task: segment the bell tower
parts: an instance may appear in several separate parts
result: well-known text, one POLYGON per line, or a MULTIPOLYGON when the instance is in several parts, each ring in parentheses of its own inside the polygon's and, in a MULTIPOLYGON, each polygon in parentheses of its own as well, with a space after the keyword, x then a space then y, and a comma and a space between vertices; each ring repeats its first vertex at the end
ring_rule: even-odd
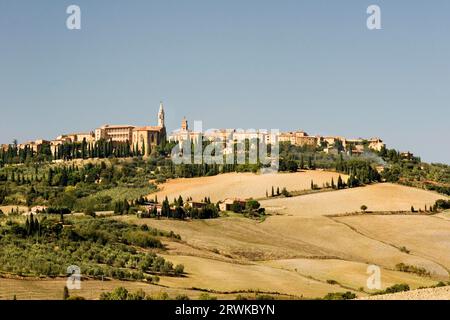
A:
POLYGON ((188 129, 188 123, 186 118, 184 117, 183 116, 182 125, 181 123, 181 128, 183 131, 187 131, 188 129))
POLYGON ((160 106, 158 114, 158 126, 161 127, 165 127, 164 118, 164 110, 162 100, 160 103, 160 106))

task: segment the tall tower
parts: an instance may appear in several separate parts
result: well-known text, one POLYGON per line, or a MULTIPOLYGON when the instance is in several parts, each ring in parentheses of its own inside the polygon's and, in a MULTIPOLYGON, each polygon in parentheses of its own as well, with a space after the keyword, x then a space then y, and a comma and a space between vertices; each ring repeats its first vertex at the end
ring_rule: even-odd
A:
POLYGON ((181 128, 181 129, 185 131, 189 130, 188 129, 188 123, 186 118, 184 116, 182 121, 181 128))
POLYGON ((158 115, 158 126, 161 127, 165 127, 164 118, 164 111, 163 104, 164 103, 160 102, 160 107, 158 115))

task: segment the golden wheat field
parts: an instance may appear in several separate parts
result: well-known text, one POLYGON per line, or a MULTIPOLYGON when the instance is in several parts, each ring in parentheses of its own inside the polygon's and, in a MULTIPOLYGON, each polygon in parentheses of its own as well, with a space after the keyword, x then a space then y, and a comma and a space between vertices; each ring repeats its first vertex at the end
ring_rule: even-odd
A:
MULTIPOLYGON (((274 198, 260 201, 268 214, 265 220, 254 220, 234 214, 210 220, 185 221, 162 219, 140 219, 135 216, 116 216, 111 218, 171 231, 181 235, 181 241, 165 238, 163 242, 167 250, 162 254, 166 259, 176 264, 181 263, 185 266, 186 278, 162 277, 158 286, 130 283, 130 288, 143 288, 154 294, 164 290, 170 294, 184 293, 195 299, 202 292, 208 291, 219 298, 233 298, 238 295, 259 292, 283 298, 313 298, 322 297, 330 292, 353 291, 360 297, 365 297, 371 292, 365 285, 368 277, 367 266, 374 264, 381 268, 382 289, 397 283, 408 283, 413 289, 433 285, 442 280, 449 281, 450 223, 446 214, 431 215, 405 214, 413 206, 418 209, 431 205, 438 199, 445 197, 435 193, 394 184, 382 183, 359 188, 315 193, 287 198, 274 198), (426 269, 431 276, 422 276, 395 270, 399 263, 426 269), (362 204, 367 206, 370 213, 360 214, 362 204)), ((244 174, 230 174, 202 178, 173 180, 159 186, 158 198, 184 196, 199 200, 207 196, 215 201, 229 197, 253 198, 264 198, 266 190, 279 186, 292 191, 309 189, 312 178, 315 184, 325 183, 338 178, 336 173, 320 171, 306 171, 292 174, 262 175, 244 174)), ((107 284, 90 281, 87 287, 92 291, 80 294, 88 297, 97 298, 103 290, 110 289, 117 283, 111 282, 107 284)), ((18 292, 31 295, 43 289, 40 282, 15 282, 18 292)), ((48 285, 49 297, 60 297, 60 287, 48 285)), ((0 285, 12 280, 0 279, 0 285)))
MULTIPOLYGON (((234 216, 210 220, 184 221, 144 219, 137 219, 133 217, 119 217, 135 223, 145 224, 179 233, 183 239, 181 243, 167 242, 167 258, 185 266, 189 276, 184 279, 162 279, 163 284, 176 288, 188 288, 197 287, 223 292, 253 290, 281 293, 298 297, 319 297, 326 291, 331 292, 353 290, 360 296, 365 296, 370 290, 364 289, 367 278, 367 266, 373 263, 382 269, 382 288, 398 283, 407 283, 413 288, 436 284, 440 280, 450 280, 445 252, 448 245, 450 226, 447 221, 436 216, 404 214, 413 206, 418 210, 428 207, 438 199, 446 197, 432 192, 393 184, 383 183, 359 188, 317 193, 288 198, 275 198, 261 201, 269 215, 263 222, 234 216), (395 270, 398 263, 424 268, 432 275, 427 277, 395 270), (346 217, 329 216, 359 213, 363 204, 375 213, 346 217), (397 213, 403 214, 380 216, 376 213, 397 213), (436 241, 440 242, 427 252, 425 248, 433 245, 436 241), (373 224, 375 218, 383 222, 373 224), (409 253, 402 250, 403 245, 408 249, 409 253)), ((307 189, 310 185, 311 171, 285 175, 281 174, 272 180, 267 176, 253 175, 251 180, 258 191, 251 191, 243 182, 237 189, 232 181, 239 181, 241 174, 229 174, 224 184, 218 184, 211 177, 198 180, 187 184, 184 195, 200 199, 204 197, 203 190, 213 190, 219 199, 229 197, 257 196, 262 190, 264 198, 265 186, 280 185, 295 190, 307 189), (284 184, 283 177, 290 177, 284 184)), ((168 182, 159 193, 159 197, 170 190, 169 197, 176 194, 184 180, 168 182)), ((326 181, 333 175, 326 172, 315 172, 314 181, 326 181)))
POLYGON ((299 197, 270 199, 262 202, 263 206, 270 210, 285 214, 310 217, 315 215, 319 216, 359 212, 362 205, 366 205, 369 211, 410 211, 412 205, 416 210, 428 208, 437 200, 446 197, 436 193, 419 189, 387 183, 381 183, 362 187, 335 191, 324 193, 312 194, 299 197))
POLYGON ((368 216, 366 217, 341 217, 336 220, 347 224, 366 236, 380 240, 398 247, 405 247, 413 255, 423 257, 438 264, 450 271, 450 221, 438 217, 432 216, 368 216))
MULTIPOLYGON (((12 300, 14 297, 19 300, 58 300, 62 299, 63 293, 63 289, 66 284, 67 278, 45 279, 16 279, 0 278, 0 300, 12 300)), ((179 289, 175 289, 139 282, 111 280, 107 281, 92 280, 82 281, 80 289, 69 290, 70 295, 83 297, 89 300, 94 300, 98 299, 102 293, 111 291, 118 287, 123 287, 132 292, 142 290, 147 294, 157 298, 163 293, 167 293, 169 297, 174 298, 179 295, 187 295, 195 299, 200 295, 199 291, 179 289)), ((229 295, 224 295, 218 294, 217 297, 223 299, 227 299, 229 295)))
POLYGON ((430 288, 414 290, 406 292, 402 292, 391 294, 380 295, 370 296, 359 298, 362 300, 450 300, 450 285, 445 287, 430 288))
MULTIPOLYGON (((294 270, 301 274, 305 274, 313 278, 321 281, 338 282, 337 288, 341 285, 347 287, 355 288, 366 287, 368 275, 367 270, 369 265, 364 263, 334 259, 290 259, 286 260, 278 260, 265 262, 268 265, 288 270, 294 270)), ((431 285, 436 282, 431 279, 425 279, 413 274, 406 274, 402 272, 386 269, 382 269, 381 278, 381 285, 383 289, 398 283, 406 282, 414 289, 426 285, 431 285)))
MULTIPOLYGON (((229 173, 208 177, 177 179, 171 180, 158 186, 159 191, 149 196, 154 198, 155 194, 160 200, 167 196, 170 200, 181 195, 183 198, 192 197, 194 201, 202 200, 206 197, 210 197, 214 202, 228 198, 232 198, 236 197, 245 199, 250 198, 262 198, 266 196, 266 191, 270 196, 272 187, 281 189, 285 188, 289 191, 298 191, 310 189, 312 181, 320 187, 324 184, 331 183, 332 178, 336 184, 339 174, 334 172, 318 171, 306 171, 294 173, 262 174, 242 173, 229 173)), ((348 179, 345 175, 341 175, 344 180, 348 179)))
POLYGON ((257 292, 271 294, 282 294, 289 295, 296 298, 306 297, 323 296, 333 290, 332 286, 324 282, 312 279, 292 271, 257 263, 240 264, 231 262, 226 262, 192 256, 166 256, 164 257, 176 263, 181 263, 190 267, 186 278, 182 278, 166 277, 161 280, 161 284, 171 287, 180 288, 196 288, 212 290, 220 292, 257 292))

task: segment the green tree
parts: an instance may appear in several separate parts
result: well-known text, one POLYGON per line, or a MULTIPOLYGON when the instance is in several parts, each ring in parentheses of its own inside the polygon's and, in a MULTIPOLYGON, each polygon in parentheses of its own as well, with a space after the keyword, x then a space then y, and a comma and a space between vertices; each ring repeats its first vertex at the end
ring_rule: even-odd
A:
POLYGON ((305 168, 304 157, 302 153, 300 160, 300 169, 304 169, 305 168))
POLYGON ((285 187, 284 186, 281 192, 282 195, 286 197, 290 197, 291 195, 285 187))
POLYGON ((248 200, 246 203, 246 209, 247 211, 251 211, 256 210, 260 208, 260 203, 258 201, 254 200, 248 200))
POLYGON ((180 275, 184 273, 184 265, 180 264, 179 264, 177 265, 176 265, 174 269, 174 273, 177 275, 180 275))

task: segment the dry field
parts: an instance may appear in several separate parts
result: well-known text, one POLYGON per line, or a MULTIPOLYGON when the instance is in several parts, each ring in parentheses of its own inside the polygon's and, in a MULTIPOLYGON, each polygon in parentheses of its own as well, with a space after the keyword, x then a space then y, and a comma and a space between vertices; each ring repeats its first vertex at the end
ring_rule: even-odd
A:
POLYGON ((268 266, 261 264, 238 264, 190 256, 164 256, 175 263, 181 263, 186 266, 190 266, 187 271, 188 273, 186 278, 172 278, 166 277, 161 280, 161 284, 171 287, 191 289, 192 288, 199 288, 212 290, 220 292, 237 292, 254 291, 271 294, 283 293, 297 298, 306 297, 321 297, 334 290, 332 286, 324 282, 319 281, 303 276, 296 272, 275 267, 268 266))
MULTIPOLYGON (((333 172, 317 171, 301 171, 303 172, 291 173, 267 174, 263 175, 248 173, 229 173, 215 176, 195 178, 170 180, 163 184, 158 185, 159 191, 150 195, 150 197, 157 195, 158 199, 162 199, 166 196, 171 200, 180 195, 184 198, 188 197, 192 197, 194 201, 210 197, 213 202, 229 198, 237 197, 246 199, 249 198, 262 198, 266 196, 266 190, 270 196, 272 186, 281 190, 284 186, 289 191, 298 191, 310 189, 311 180, 320 187, 333 179, 336 184, 339 174, 333 172)), ((345 175, 341 175, 344 180, 348 179, 345 175)))
MULTIPOLYGON (((401 252, 399 248, 392 245, 379 239, 366 236, 341 223, 335 221, 325 217, 315 218, 287 217, 274 217, 273 219, 269 219, 267 224, 262 226, 276 233, 284 232, 285 237, 292 240, 297 239, 328 251, 327 257, 335 257, 346 260, 378 265, 390 269, 394 269, 396 264, 403 263, 410 265, 419 266, 425 268, 431 272, 439 279, 448 279, 448 273, 446 269, 438 263, 425 257, 418 255, 413 255, 401 252)), ((387 224, 383 229, 383 231, 391 227, 387 224)), ((432 235, 430 241, 434 240, 432 235)))
MULTIPOLYGON (((368 275, 367 271, 369 265, 362 263, 342 260, 330 259, 326 260, 312 259, 291 259, 287 260, 278 260, 265 262, 268 265, 288 270, 294 270, 301 274, 308 275, 320 281, 325 281, 334 280, 344 287, 357 288, 363 288, 370 293, 366 286, 368 275)), ((437 283, 431 279, 425 279, 413 274, 406 274, 402 272, 394 271, 387 269, 382 269, 381 276, 381 287, 384 289, 398 283, 406 282, 414 289, 425 285, 429 286, 437 283)), ((342 289, 337 286, 336 289, 342 289)))
MULTIPOLYGON (((16 279, 0 278, 0 300, 12 300, 15 295, 18 300, 60 300, 63 296, 63 289, 66 284, 66 278, 46 279, 47 280, 37 279, 16 279)), ((88 281, 82 281, 80 290, 69 290, 70 295, 84 297, 85 299, 94 300, 99 299, 102 292, 109 292, 118 287, 124 287, 131 292, 135 292, 140 289, 144 291, 149 295, 157 297, 162 293, 166 293, 173 298, 179 295, 184 294, 196 299, 201 293, 197 291, 169 288, 140 282, 122 281, 113 280, 109 281, 90 280, 88 281)), ((216 297, 226 299, 232 296, 228 295, 215 294, 216 297)))
POLYGON ((369 211, 409 211, 413 205, 416 210, 433 205, 437 199, 441 199, 446 197, 435 193, 419 189, 386 183, 382 183, 359 188, 341 190, 332 192, 306 195, 300 197, 270 199, 261 203, 267 209, 283 214, 307 217, 359 212, 362 205, 366 205, 369 211))
POLYGON ((410 255, 419 256, 438 263, 444 268, 450 271, 450 221, 434 216, 367 216, 365 217, 342 217, 336 219, 339 221, 349 225, 368 237, 374 238, 397 247, 405 247, 410 251, 410 255))
MULTIPOLYGON (((204 289, 221 298, 232 298, 240 293, 259 291, 283 297, 298 298, 318 298, 330 292, 354 291, 360 297, 366 296, 367 266, 373 264, 380 266, 383 288, 399 283, 407 283, 413 288, 435 285, 439 280, 449 281, 450 223, 448 214, 444 213, 435 216, 401 215, 380 216, 367 214, 354 216, 336 217, 326 216, 358 212, 364 203, 371 211, 409 211, 412 205, 417 209, 433 204, 436 200, 444 197, 432 192, 391 184, 378 184, 360 188, 318 193, 288 198, 278 198, 261 201, 269 215, 263 222, 236 216, 207 220, 183 221, 160 219, 139 219, 134 216, 117 216, 113 218, 139 224, 144 224, 164 230, 171 230, 181 235, 182 241, 163 239, 167 250, 163 255, 171 262, 184 264, 187 276, 182 278, 161 277, 160 286, 130 283, 123 283, 132 286, 143 286, 152 292, 166 291, 184 293, 195 299, 204 289), (398 262, 427 269, 433 274, 430 278, 394 270, 398 262), (404 246, 411 252, 400 250, 404 246)), ((271 187, 285 187, 290 191, 308 189, 312 180, 319 185, 337 178, 338 174, 322 171, 307 171, 298 173, 273 175, 229 174, 202 178, 173 180, 161 185, 158 193, 158 199, 190 196, 198 200, 208 196, 214 201, 229 197, 258 198, 264 197, 266 190, 270 193, 271 187)), ((60 297, 62 293, 59 284, 52 289, 44 289, 40 283, 28 282, 22 293, 31 295, 42 290, 48 290, 48 297, 60 297)), ((88 281, 86 288, 93 285, 92 293, 79 293, 89 298, 97 298, 106 282, 88 281)), ((122 283, 111 281, 108 290, 122 283)), ((5 280, 0 279, 0 295, 5 280)))
POLYGON ((169 252, 178 255, 192 255, 242 263, 248 261, 259 262, 269 260, 280 260, 301 258, 320 259, 328 259, 333 258, 378 265, 392 270, 400 262, 411 265, 422 266, 435 273, 438 277, 446 278, 448 274, 445 268, 428 259, 403 253, 399 249, 375 239, 371 239, 356 232, 347 226, 324 217, 305 218, 301 217, 275 216, 267 219, 263 223, 243 218, 226 218, 203 221, 186 222, 167 220, 139 219, 132 217, 125 217, 128 221, 136 223, 144 223, 162 229, 171 230, 180 234, 185 243, 168 243, 169 252))
POLYGON ((450 286, 446 286, 448 287, 443 287, 422 289, 405 292, 402 292, 393 294, 379 295, 361 298, 361 299, 374 300, 450 300, 450 286))
MULTIPOLYGON (((298 297, 322 297, 324 293, 351 290, 356 292, 360 297, 370 291, 364 287, 368 278, 367 267, 371 263, 380 266, 382 271, 382 288, 398 283, 407 283, 413 288, 432 285, 449 278, 448 258, 443 252, 449 252, 450 226, 445 214, 433 216, 395 215, 391 216, 363 215, 344 217, 327 217, 333 215, 359 212, 362 204, 367 205, 371 211, 408 211, 413 206, 417 209, 433 204, 436 200, 445 197, 432 192, 386 183, 359 188, 305 195, 299 197, 271 199, 260 201, 271 215, 263 222, 233 216, 210 220, 185 221, 142 219, 131 217, 118 217, 127 221, 173 231, 181 235, 183 242, 166 242, 168 259, 185 265, 189 277, 180 279, 164 278, 161 283, 174 288, 201 288, 224 292, 248 290, 259 290, 267 292, 277 292, 298 297), (432 277, 423 277, 409 273, 395 271, 395 266, 399 263, 425 268, 432 273, 432 277), (404 246, 412 252, 408 253, 399 249, 404 246), (339 284, 329 284, 326 280, 334 280, 339 284), (373 223, 378 219, 383 222, 373 223)), ((241 175, 227 175, 228 183, 211 186, 211 178, 205 178, 205 184, 189 181, 184 194, 203 199, 203 190, 221 190, 215 191, 219 198, 238 196, 257 196, 243 184, 238 188, 228 182, 241 175)), ((308 188, 311 176, 309 172, 287 175, 296 183, 290 190, 300 190, 301 186, 308 188), (298 177, 303 177, 305 181, 301 182, 298 177)), ((171 193, 182 182, 169 182, 171 193)), ((276 186, 279 178, 268 180, 263 183, 276 186)), ((320 181, 319 176, 326 172, 316 172, 315 181, 320 181)), ((258 185, 260 189, 265 193, 265 186, 258 185)), ((288 183, 279 183, 281 187, 288 183)))

